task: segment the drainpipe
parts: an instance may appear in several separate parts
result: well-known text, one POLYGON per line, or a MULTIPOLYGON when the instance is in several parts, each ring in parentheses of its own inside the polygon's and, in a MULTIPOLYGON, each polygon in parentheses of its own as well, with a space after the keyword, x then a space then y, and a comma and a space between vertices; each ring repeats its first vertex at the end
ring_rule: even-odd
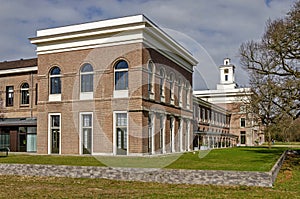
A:
POLYGON ((30 102, 30 113, 31 119, 33 116, 33 110, 32 112, 33 104, 33 86, 34 88, 33 81, 33 73, 32 72, 30 73, 31 77, 31 87, 30 102))

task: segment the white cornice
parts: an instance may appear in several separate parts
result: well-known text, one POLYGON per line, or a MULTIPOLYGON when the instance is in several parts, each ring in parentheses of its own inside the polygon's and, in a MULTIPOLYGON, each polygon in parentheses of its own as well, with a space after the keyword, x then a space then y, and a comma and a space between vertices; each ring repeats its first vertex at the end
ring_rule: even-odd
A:
POLYGON ((17 73, 30 72, 34 72, 38 70, 38 67, 36 66, 32 67, 28 67, 20 68, 8 69, 4 70, 0 70, 0 75, 12 74, 17 73))
POLYGON ((110 46, 143 42, 147 45, 157 50, 183 67, 191 72, 193 68, 198 62, 190 53, 143 15, 132 16, 120 18, 88 23, 68 26, 37 31, 37 37, 33 38, 30 38, 30 42, 37 45, 37 54, 44 54, 62 52, 85 49, 98 48, 96 47, 110 46))

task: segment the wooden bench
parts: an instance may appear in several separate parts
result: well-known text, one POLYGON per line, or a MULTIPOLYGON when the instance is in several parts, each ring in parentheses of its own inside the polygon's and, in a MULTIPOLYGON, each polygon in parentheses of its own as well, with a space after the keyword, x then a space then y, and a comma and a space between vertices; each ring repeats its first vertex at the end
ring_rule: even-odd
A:
POLYGON ((3 147, 5 148, 0 148, 0 152, 5 152, 5 156, 7 157, 8 156, 8 152, 11 150, 7 147, 3 147))

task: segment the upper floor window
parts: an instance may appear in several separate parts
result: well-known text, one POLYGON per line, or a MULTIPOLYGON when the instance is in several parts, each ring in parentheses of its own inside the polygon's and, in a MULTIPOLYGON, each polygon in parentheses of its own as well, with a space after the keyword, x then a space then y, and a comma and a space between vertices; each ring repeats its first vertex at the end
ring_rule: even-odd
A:
POLYGON ((174 103, 174 75, 172 72, 170 75, 169 83, 170 89, 169 87, 170 91, 170 99, 171 103, 174 103))
POLYGON ((81 68, 80 73, 81 92, 93 92, 93 76, 94 76, 93 72, 93 68, 90 64, 86 64, 81 68))
POLYGON ((6 89, 6 106, 13 106, 14 98, 14 87, 12 86, 7 86, 6 89))
POLYGON ((186 99, 186 108, 190 108, 190 88, 189 83, 187 80, 185 85, 186 97, 185 95, 186 99))
POLYGON ((148 93, 153 93, 153 85, 154 69, 153 62, 151 61, 149 61, 148 66, 148 93))
POLYGON ((178 101, 180 107, 182 104, 182 82, 180 78, 178 80, 178 101))
POLYGON ((246 126, 246 122, 245 118, 240 118, 240 125, 241 127, 245 127, 246 126))
POLYGON ((29 103, 29 84, 27 83, 23 83, 21 86, 21 105, 28 105, 29 103))
POLYGON ((128 65, 126 61, 122 60, 121 60, 119 61, 118 61, 114 68, 115 70, 115 90, 128 90, 128 65))
POLYGON ((61 94, 61 72, 60 68, 56 67, 55 67, 51 69, 50 74, 50 94, 61 94))
POLYGON ((161 68, 159 72, 160 78, 160 82, 159 86, 160 94, 161 99, 164 98, 164 94, 165 96, 164 91, 164 85, 165 77, 165 73, 163 68, 161 68))

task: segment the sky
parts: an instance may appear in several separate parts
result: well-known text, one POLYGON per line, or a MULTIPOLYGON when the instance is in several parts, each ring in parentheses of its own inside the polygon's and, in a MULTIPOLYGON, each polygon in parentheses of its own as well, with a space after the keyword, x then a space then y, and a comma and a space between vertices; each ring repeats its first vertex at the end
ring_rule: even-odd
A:
POLYGON ((0 61, 22 59, 37 57, 34 45, 30 44, 28 38, 35 37, 37 30, 114 18, 138 14, 143 14, 166 32, 187 49, 195 56, 199 63, 194 69, 194 90, 205 89, 215 89, 216 85, 219 81, 219 72, 218 68, 223 62, 223 58, 231 58, 231 62, 236 66, 236 82, 242 87, 247 85, 248 81, 247 71, 243 70, 239 63, 238 49, 242 43, 251 40, 258 40, 262 35, 265 29, 265 24, 268 19, 274 19, 284 17, 296 0, 0 0, 0 61))

